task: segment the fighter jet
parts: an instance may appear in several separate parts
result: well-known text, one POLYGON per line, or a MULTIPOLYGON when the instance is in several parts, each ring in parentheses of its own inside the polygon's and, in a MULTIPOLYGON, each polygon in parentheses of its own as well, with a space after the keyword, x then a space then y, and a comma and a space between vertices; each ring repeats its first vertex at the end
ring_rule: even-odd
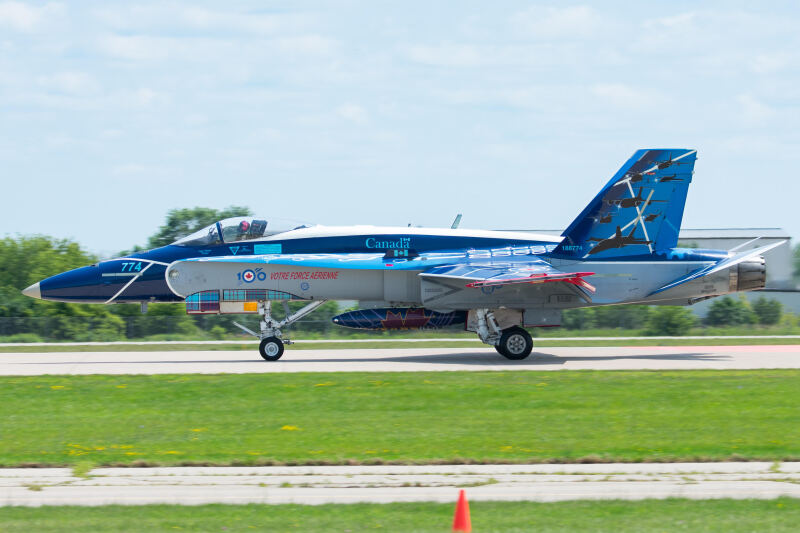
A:
POLYGON ((653 221, 661 215, 660 211, 659 213, 653 213, 649 214, 645 217, 643 218, 644 222, 651 222, 653 221))
POLYGON ((638 226, 634 226, 627 236, 622 235, 620 226, 616 226, 615 235, 609 238, 590 238, 587 240, 599 243, 591 249, 587 254, 592 255, 614 248, 620 248, 631 245, 647 245, 652 243, 653 241, 636 239, 633 235, 638 226))
POLYGON ((183 302, 189 314, 258 314, 259 330, 241 329, 260 339, 259 354, 267 361, 279 360, 290 341, 282 331, 330 299, 371 302, 364 308, 335 316, 336 325, 363 329, 434 328, 461 325, 508 359, 522 359, 530 355, 534 342, 525 328, 559 325, 563 309, 616 304, 653 304, 688 305, 711 296, 764 287, 765 279, 764 259, 759 256, 781 242, 744 252, 678 249, 677 239, 697 151, 684 149, 648 149, 635 152, 559 237, 521 232, 412 227, 282 225, 270 217, 244 217, 222 220, 160 248, 130 254, 55 275, 25 289, 24 295, 45 300, 101 304, 141 302, 144 311, 148 302, 183 302), (680 184, 656 182, 632 198, 621 198, 617 184, 623 176, 654 170, 653 161, 663 160, 668 153, 670 161, 687 165, 680 184), (643 216, 625 208, 650 205, 653 196, 669 206, 658 215, 643 216), (272 317, 272 304, 287 305, 284 319, 272 317), (289 312, 287 301, 305 301, 299 312, 289 312), (607 235, 609 222, 617 226, 613 234, 607 235), (634 236, 639 225, 645 238, 634 236))
POLYGON ((661 200, 650 200, 652 199, 642 197, 643 187, 639 187, 637 195, 633 197, 606 200, 607 205, 615 206, 621 208, 626 208, 637 207, 645 203, 664 202, 661 200))
POLYGON ((626 182, 624 181, 628 181, 631 183, 637 183, 643 180, 644 177, 642 172, 634 172, 626 175, 624 180, 620 182, 620 184, 626 182))
POLYGON ((676 178, 677 174, 671 174, 673 175, 664 176, 658 179, 659 182, 663 183, 677 181, 684 181, 684 180, 680 178, 676 178))
POLYGON ((673 164, 678 165, 684 164, 684 162, 682 161, 674 160, 671 152, 670 155, 667 161, 662 161, 657 163, 657 167, 660 171, 661 170, 671 167, 673 164))

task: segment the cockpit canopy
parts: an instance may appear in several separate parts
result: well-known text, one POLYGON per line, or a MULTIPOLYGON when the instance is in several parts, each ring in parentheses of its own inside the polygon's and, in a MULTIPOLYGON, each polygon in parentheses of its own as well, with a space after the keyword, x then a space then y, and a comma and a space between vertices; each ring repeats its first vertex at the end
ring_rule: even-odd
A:
POLYGON ((174 245, 189 246, 202 246, 238 242, 262 238, 295 229, 309 227, 304 224, 292 221, 273 219, 269 222, 265 219, 257 217, 247 216, 230 218, 219 221, 178 240, 173 243, 174 245))

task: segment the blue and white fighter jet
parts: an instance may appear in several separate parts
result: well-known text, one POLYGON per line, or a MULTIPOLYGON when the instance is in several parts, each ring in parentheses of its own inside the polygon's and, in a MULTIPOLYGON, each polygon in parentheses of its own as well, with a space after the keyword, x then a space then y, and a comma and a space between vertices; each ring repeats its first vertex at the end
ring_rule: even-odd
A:
POLYGON ((687 305, 722 294, 763 288, 766 275, 762 254, 782 242, 742 252, 677 248, 678 234, 697 152, 689 149, 647 149, 636 151, 559 237, 519 232, 367 226, 333 227, 320 226, 276 227, 265 218, 245 217, 223 220, 167 246, 106 261, 53 276, 23 290, 25 295, 48 300, 109 304, 119 302, 185 302, 188 313, 259 313, 261 331, 244 330, 260 338, 260 354, 269 362, 280 358, 288 341, 280 331, 330 299, 362 301, 362 308, 333 318, 338 325, 362 329, 435 328, 461 324, 508 359, 523 359, 532 352, 532 338, 524 328, 560 325, 562 309, 623 304, 687 305), (273 319, 270 305, 278 300, 286 304, 286 319, 273 319), (287 312, 290 299, 309 302, 296 313, 287 312))

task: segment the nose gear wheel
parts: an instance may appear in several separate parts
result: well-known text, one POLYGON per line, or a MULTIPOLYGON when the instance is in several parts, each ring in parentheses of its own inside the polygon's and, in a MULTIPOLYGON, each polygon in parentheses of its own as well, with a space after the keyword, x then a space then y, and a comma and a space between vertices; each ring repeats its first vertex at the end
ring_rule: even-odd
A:
POLYGON ((263 359, 267 361, 276 361, 280 359, 284 352, 284 343, 278 338, 273 336, 261 340, 259 347, 259 351, 263 359))

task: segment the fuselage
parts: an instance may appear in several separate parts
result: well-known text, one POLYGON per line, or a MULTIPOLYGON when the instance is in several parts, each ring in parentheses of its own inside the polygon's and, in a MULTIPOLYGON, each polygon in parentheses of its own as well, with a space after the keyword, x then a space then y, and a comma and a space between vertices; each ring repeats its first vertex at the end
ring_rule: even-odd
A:
POLYGON ((435 228, 363 226, 312 226, 289 231, 256 240, 205 245, 174 244, 103 261, 56 275, 41 281, 38 285, 39 297, 48 300, 82 303, 179 302, 184 298, 171 291, 165 279, 165 270, 175 261, 198 257, 247 256, 263 254, 340 253, 386 253, 392 251, 411 251, 418 253, 502 248, 512 246, 537 246, 540 253, 551 251, 560 241, 560 237, 522 232, 435 228))
MULTIPOLYGON (((294 270, 308 270, 301 267, 265 267, 272 278, 243 283, 238 282, 239 287, 284 291, 298 298, 352 299, 371 300, 410 305, 431 305, 417 276, 421 269, 448 262, 448 257, 459 257, 466 261, 503 261, 506 257, 523 255, 540 257, 566 272, 589 270, 596 273, 591 282, 598 288, 592 299, 595 305, 639 301, 657 301, 674 297, 688 300, 708 294, 727 293, 727 272, 714 280, 705 279, 703 287, 696 283, 656 298, 647 296, 654 288, 680 276, 712 264, 727 256, 725 251, 675 249, 664 253, 627 257, 622 261, 595 259, 584 261, 565 260, 552 254, 562 237, 522 232, 434 228, 360 226, 333 227, 314 226, 287 231, 258 239, 199 245, 179 243, 104 261, 59 274, 38 283, 38 297, 49 300, 85 303, 181 302, 188 294, 175 289, 166 279, 167 269, 177 261, 196 258, 226 257, 244 259, 249 256, 307 254, 374 254, 401 257, 408 254, 423 256, 427 261, 398 262, 392 273, 370 272, 344 272, 336 279, 311 284, 291 283, 297 278, 285 273, 294 270)), ((442 300, 437 304, 442 308, 467 308, 479 305, 518 307, 569 307, 587 305, 578 299, 555 302, 537 300, 538 287, 516 287, 512 289, 483 291, 479 301, 452 300, 446 306, 442 300)), ((241 268, 231 265, 230 280, 235 279, 241 268)), ((231 280, 224 288, 238 288, 231 280)))

